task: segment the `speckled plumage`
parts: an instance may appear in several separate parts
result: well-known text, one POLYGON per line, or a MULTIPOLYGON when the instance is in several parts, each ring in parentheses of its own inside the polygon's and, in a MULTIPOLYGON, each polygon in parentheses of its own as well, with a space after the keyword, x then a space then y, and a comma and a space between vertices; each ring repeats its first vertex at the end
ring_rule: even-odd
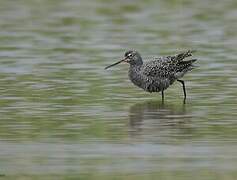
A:
POLYGON ((116 63, 106 67, 106 69, 123 61, 128 62, 130 65, 128 74, 131 81, 137 86, 143 89, 148 92, 162 92, 162 100, 163 98, 163 91, 165 90, 177 80, 183 84, 183 88, 185 99, 186 97, 186 93, 185 88, 184 81, 178 79, 183 77, 185 73, 193 69, 193 64, 197 59, 186 60, 184 59, 188 57, 193 55, 191 50, 172 56, 170 56, 155 58, 153 60, 143 63, 142 57, 140 55, 137 51, 126 51, 124 59, 116 63))

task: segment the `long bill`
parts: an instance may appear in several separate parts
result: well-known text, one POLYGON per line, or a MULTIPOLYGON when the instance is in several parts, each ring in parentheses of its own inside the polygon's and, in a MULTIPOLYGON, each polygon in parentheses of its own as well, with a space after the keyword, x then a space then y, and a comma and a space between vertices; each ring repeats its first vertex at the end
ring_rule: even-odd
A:
POLYGON ((110 65, 104 68, 107 69, 111 67, 121 63, 122 62, 126 60, 126 59, 127 58, 123 59, 117 62, 110 65))

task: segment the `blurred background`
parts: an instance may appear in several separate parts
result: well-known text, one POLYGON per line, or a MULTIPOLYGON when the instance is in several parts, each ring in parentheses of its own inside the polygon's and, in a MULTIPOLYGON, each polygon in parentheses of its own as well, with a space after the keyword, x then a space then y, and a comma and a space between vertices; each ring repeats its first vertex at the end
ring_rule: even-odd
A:
POLYGON ((148 179, 187 180, 193 179, 234 180, 237 176, 237 100, 237 67, 236 63, 237 51, 237 0, 229 0, 122 0, 19 0, 15 1, 1 0, 0 5, 0 179, 105 179, 141 180, 148 179), (183 104, 183 95, 181 85, 176 83, 166 91, 165 105, 161 104, 160 93, 149 94, 131 84, 127 76, 128 65, 122 64, 106 71, 104 67, 120 59, 128 49, 137 49, 146 60, 154 56, 172 55, 188 49, 195 49, 198 67, 184 77, 188 95, 187 104, 183 104))

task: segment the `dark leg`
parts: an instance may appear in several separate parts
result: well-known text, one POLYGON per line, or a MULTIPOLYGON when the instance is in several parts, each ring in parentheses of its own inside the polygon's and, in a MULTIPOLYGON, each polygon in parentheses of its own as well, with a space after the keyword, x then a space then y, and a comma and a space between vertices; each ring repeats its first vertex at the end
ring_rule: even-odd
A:
POLYGON ((185 84, 183 80, 176 80, 178 81, 182 84, 183 88, 184 98, 184 103, 186 99, 186 93, 185 84))
POLYGON ((164 101, 164 91, 162 89, 162 104, 164 101))

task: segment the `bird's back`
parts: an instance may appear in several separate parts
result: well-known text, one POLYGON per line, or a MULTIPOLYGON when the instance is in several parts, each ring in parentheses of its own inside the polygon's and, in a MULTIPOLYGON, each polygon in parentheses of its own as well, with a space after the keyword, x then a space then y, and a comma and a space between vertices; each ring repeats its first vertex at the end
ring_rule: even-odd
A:
POLYGON ((192 56, 192 51, 186 51, 188 52, 181 53, 177 55, 171 56, 162 57, 156 58, 154 60, 146 62, 143 66, 142 71, 145 75, 152 77, 157 77, 164 78, 169 77, 167 78, 172 78, 173 75, 175 79, 176 77, 177 79, 177 73, 187 72, 188 71, 192 69, 193 67, 192 63, 196 61, 196 59, 193 59, 185 61, 183 60, 187 57, 192 56))
MULTIPOLYGON (((156 58, 151 61, 146 62, 141 66, 140 71, 140 78, 142 82, 142 88, 147 91, 150 92, 158 92, 167 89, 173 82, 179 78, 181 78, 184 74, 194 68, 192 64, 197 60, 193 59, 185 61, 183 60, 187 57, 192 56, 192 51, 188 51, 174 56, 169 56, 156 58)), ((135 84, 140 87, 139 85, 135 84)))

